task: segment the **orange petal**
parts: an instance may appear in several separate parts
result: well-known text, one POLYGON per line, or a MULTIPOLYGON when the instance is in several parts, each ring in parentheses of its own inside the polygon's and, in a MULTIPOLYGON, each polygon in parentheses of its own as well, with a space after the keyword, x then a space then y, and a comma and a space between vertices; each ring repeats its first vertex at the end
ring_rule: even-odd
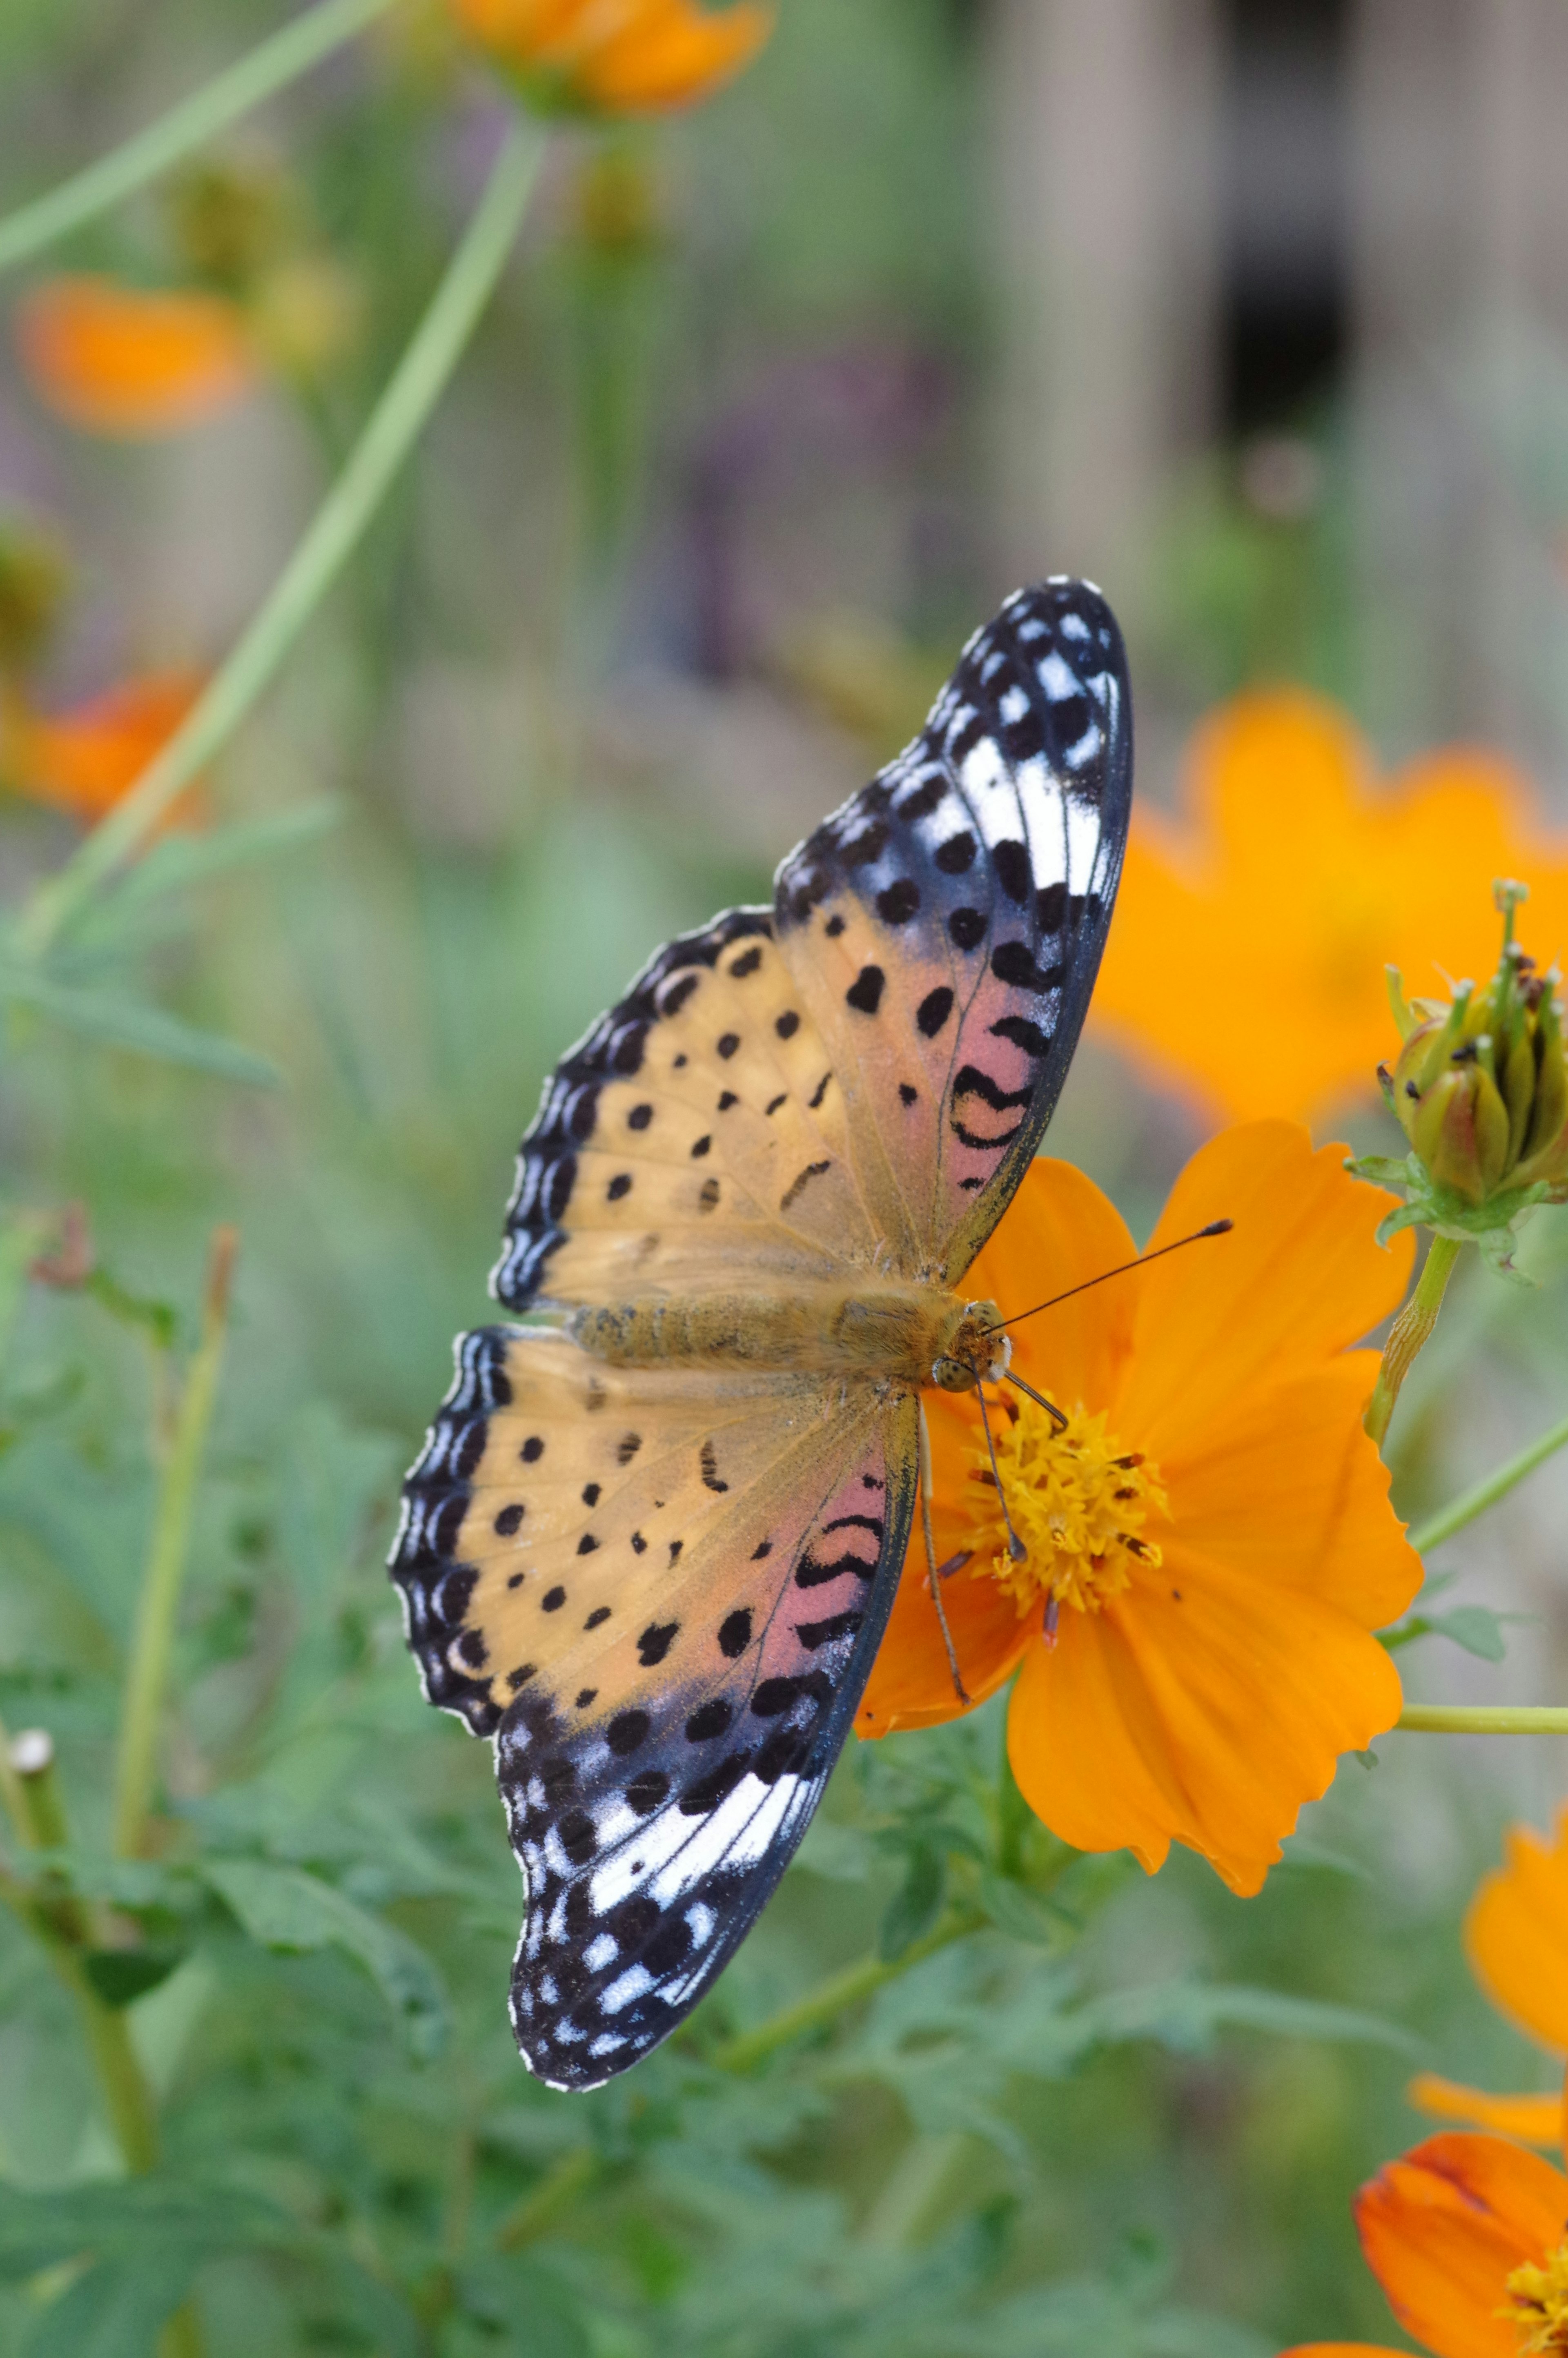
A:
POLYGON ((738 73, 759 50, 773 31, 773 12, 757 0, 744 0, 713 15, 686 0, 450 0, 465 30, 533 84, 535 97, 557 91, 578 104, 610 113, 657 113, 697 103, 738 73))
MULTIPOLYGON (((1041 1621, 1041 1610, 1021 1619, 1011 1600, 993 1579, 974 1577, 967 1565, 943 1582, 943 1603, 969 1704, 957 1695, 929 1588, 924 1537, 918 1511, 893 1608, 855 1723, 859 1733, 868 1738, 911 1727, 943 1724, 986 1698, 1009 1678, 1041 1621)), ((981 1440, 979 1414, 968 1400, 933 1390, 924 1395, 932 1442, 935 1489, 932 1525, 939 1566, 973 1543, 974 1526, 961 1506, 969 1469, 966 1453, 981 1440)))
POLYGON ((1184 1542, 1266 1585, 1304 1588, 1368 1628, 1383 1627, 1404 1613, 1422 1585, 1424 1569, 1389 1504, 1390 1472, 1362 1428, 1361 1416, 1379 1365, 1376 1353, 1344 1354, 1305 1373, 1243 1389, 1216 1414, 1210 1431, 1159 1455, 1173 1520, 1184 1542))
POLYGON ((1271 1586, 1188 1547, 1179 1529, 1165 1536, 1163 1566, 1139 1571, 1131 1586, 1096 1615, 1064 1614, 1056 1647, 1028 1651, 1010 1710, 1009 1746, 1015 1775, 1033 1809, 1061 1838, 1084 1850, 1130 1848, 1151 1873, 1162 1865, 1173 1838, 1202 1853, 1235 1890, 1258 1890, 1304 1802, 1327 1790, 1342 1751, 1363 1748, 1395 1722, 1402 1704, 1399 1679, 1387 1652, 1347 1615, 1296 1589, 1271 1586))
POLYGON ((1527 2262, 1538 2264, 1561 2243, 1568 2212, 1568 2178, 1546 2161, 1501 2137, 1450 2132, 1433 2138, 1387 2166, 1359 2192, 1355 2210, 1364 2252, 1400 2325, 1440 2358, 1519 2358, 1515 2327, 1498 2316, 1509 2274, 1527 2262))
POLYGON ((180 672, 149 676, 117 686, 59 714, 43 717, 25 708, 9 714, 0 743, 0 769, 5 784, 24 795, 64 811, 86 824, 97 820, 129 790, 185 718, 203 687, 201 676, 180 672))
MULTIPOLYGON (((1005 1318, 1019 1316, 1046 1298, 1086 1284, 1136 1257, 1137 1246, 1119 1211, 1082 1172, 1064 1162, 1041 1158, 1031 1164, 1007 1213, 962 1282, 967 1299, 996 1301, 1005 1318)), ((1131 1349, 1138 1278, 1097 1286, 1019 1325, 1013 1344, 1021 1371, 1065 1403, 1101 1407, 1114 1398, 1131 1349)))
POLYGON ((239 308, 222 297, 197 290, 146 291, 120 287, 104 277, 54 278, 33 290, 17 308, 16 325, 20 354, 35 392, 70 422, 94 433, 133 438, 176 432, 202 421, 227 406, 254 384, 257 370, 239 308))
POLYGON ((1338 1098, 1370 1095, 1376 1065, 1395 1044, 1382 985, 1385 961, 1401 965, 1411 990, 1432 990, 1439 965, 1453 975, 1489 973, 1496 962, 1498 933, 1487 887, 1494 875, 1520 875, 1532 885, 1530 944, 1544 964, 1568 943, 1568 839, 1545 835, 1527 786, 1495 755, 1462 748, 1425 758, 1385 788, 1375 780, 1368 747, 1336 707, 1294 691, 1244 697, 1222 708, 1194 738, 1182 814, 1173 821, 1139 813, 1090 1018, 1158 1082, 1181 1084, 1233 1120, 1274 1112, 1306 1118, 1338 1098))
POLYGON ((1431 2073, 1421 2073, 1410 2082, 1406 2094, 1411 2105, 1437 2117, 1456 2119, 1527 2143, 1560 2150, 1563 2138, 1563 2099, 1562 2093, 1500 2095, 1471 2088, 1431 2073))
POLYGON ((1401 1300, 1414 1253, 1408 1233, 1386 1251, 1374 1241, 1374 1229, 1395 1199, 1348 1176, 1340 1145, 1314 1152, 1306 1131, 1292 1122, 1258 1122, 1227 1130, 1197 1152, 1179 1177, 1149 1243, 1153 1249, 1223 1217, 1236 1222, 1232 1233, 1172 1255, 1141 1276, 1130 1377, 1113 1420, 1162 1464, 1203 1433, 1246 1388, 1337 1353, 1362 1337, 1401 1300))
POLYGON ((588 92, 602 108, 618 113, 661 112, 699 103, 741 71, 765 43, 773 27, 771 10, 741 0, 719 16, 710 16, 693 10, 671 11, 668 21, 642 32, 630 30, 619 40, 609 44, 583 75, 588 92))
POLYGON ((1555 1840, 1550 1844, 1529 1828, 1511 1828, 1506 1839, 1507 1865, 1482 1882, 1465 1920, 1465 1942, 1472 1967, 1483 1988, 1498 2007, 1548 2049, 1568 2054, 1568 1808, 1559 1816, 1555 1840))

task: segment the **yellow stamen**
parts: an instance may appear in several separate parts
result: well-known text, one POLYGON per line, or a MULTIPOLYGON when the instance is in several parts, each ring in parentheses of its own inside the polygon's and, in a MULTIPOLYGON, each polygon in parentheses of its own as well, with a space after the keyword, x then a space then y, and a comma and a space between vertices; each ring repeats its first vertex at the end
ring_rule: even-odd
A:
POLYGON ((1044 1595, 1052 1606, 1066 1605, 1080 1612, 1099 1611, 1105 1600, 1130 1586, 1134 1562, 1155 1569, 1162 1560, 1161 1548, 1142 1536, 1150 1510, 1167 1516, 1169 1509, 1157 1467, 1107 1433, 1105 1414, 1090 1415, 1079 1403, 1062 1432, 1035 1402, 1007 1396, 1004 1413, 992 1416, 998 1466, 1009 1512, 1027 1552, 1021 1562, 1011 1560, 988 1455, 983 1449, 968 1452, 972 1492, 968 1503, 979 1530, 972 1578, 993 1577, 1010 1593, 1021 1618, 1044 1595))
POLYGON ((1544 2266, 1528 2263, 1513 2271, 1507 2279, 1508 2303, 1496 2314, 1518 2328, 1519 2358, 1535 2358, 1535 2354, 1568 2351, 1568 2243, 1566 2239, 1548 2258, 1544 2266))

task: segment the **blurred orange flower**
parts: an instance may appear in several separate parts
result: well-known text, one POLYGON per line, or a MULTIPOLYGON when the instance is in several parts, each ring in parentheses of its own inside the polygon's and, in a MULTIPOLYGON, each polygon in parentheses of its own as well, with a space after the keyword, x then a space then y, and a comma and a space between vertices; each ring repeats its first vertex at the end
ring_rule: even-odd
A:
POLYGON ((747 66, 773 31, 773 10, 752 0, 738 0, 720 13, 709 13, 691 0, 450 0, 461 27, 518 76, 530 101, 555 110, 607 114, 646 114, 676 109, 702 101, 747 66))
POLYGON ((224 296, 198 289, 142 290, 99 276, 61 276, 44 282, 24 297, 15 315, 17 344, 27 376, 40 400, 73 425, 97 434, 124 438, 152 438, 182 430, 220 413, 252 387, 260 369, 241 307, 224 296))
MULTIPOLYGON (((1507 1837, 1507 1865, 1485 1878, 1465 1918, 1465 1943, 1475 1977, 1499 2010, 1563 2062, 1568 2060, 1568 1807, 1559 1814, 1555 1842, 1549 1843, 1527 1827, 1511 1828, 1507 1837)), ((1464 2119, 1534 2144, 1556 2146, 1563 2134, 1563 2102, 1560 2094, 1493 2095, 1424 2073, 1411 2084, 1411 2098, 1420 2108, 1440 2116, 1464 2119)))
POLYGON ((203 687, 201 676, 187 672, 168 672, 128 681, 53 716, 39 714, 17 695, 7 698, 0 713, 0 782, 12 791, 64 812, 85 824, 92 824, 118 802, 183 720, 203 687))
MULTIPOLYGON (((1568 2348, 1568 2178, 1552 2164, 1498 2136, 1449 2132, 1433 2138, 1385 2167, 1357 2198, 1356 2215, 1364 2253, 1400 2326, 1438 2358, 1522 2358, 1568 2348)), ((1364 2344, 1299 2344, 1281 2358, 1398 2358, 1398 2353, 1364 2344)))
MULTIPOLYGON (((1086 1851, 1130 1848, 1152 1874, 1176 1840, 1203 1854, 1238 1892, 1256 1892, 1304 1802, 1327 1789, 1340 1752, 1365 1747, 1400 1715, 1400 1681, 1372 1631, 1407 1607, 1422 1571, 1388 1503, 1389 1476, 1360 1424, 1378 1356, 1348 1348, 1398 1303, 1409 1274, 1411 1248, 1379 1249, 1372 1233, 1390 1199, 1346 1175, 1341 1148, 1314 1152, 1297 1125, 1266 1121, 1227 1131, 1201 1149, 1177 1182, 1151 1241, 1152 1249, 1225 1216, 1235 1230, 1060 1304, 1014 1331, 1015 1367, 1071 1417, 1059 1439, 1043 1410, 1004 1385, 991 1415, 1005 1495, 1029 1558, 1016 1565, 1007 1552, 974 1395, 929 1394, 938 1562, 962 1559, 942 1592, 968 1695, 980 1702, 1019 1670, 1007 1725, 1011 1766, 1029 1805, 1061 1838, 1086 1851)), ((1016 1315, 1043 1288, 1060 1293, 1133 1258, 1133 1239, 1113 1206, 1071 1165, 1037 1161, 965 1287, 1016 1315)), ((857 1724, 863 1736, 945 1721, 958 1714, 917 1535, 857 1724)))
POLYGON ((1443 977, 1489 976, 1498 962, 1490 881, 1510 875, 1528 882, 1542 967, 1568 948, 1568 838, 1545 834, 1526 783, 1496 755, 1459 748, 1426 755, 1380 787, 1368 747, 1337 708, 1299 691, 1249 694, 1222 708, 1198 732, 1188 763, 1184 807, 1174 819, 1144 807, 1136 815, 1119 902, 1092 1007, 1092 1022, 1157 1083, 1183 1085, 1231 1120, 1278 1112, 1304 1120, 1353 1095, 1367 1096, 1393 1040, 1385 989, 1384 965, 1401 967, 1411 992, 1426 994, 1443 977))

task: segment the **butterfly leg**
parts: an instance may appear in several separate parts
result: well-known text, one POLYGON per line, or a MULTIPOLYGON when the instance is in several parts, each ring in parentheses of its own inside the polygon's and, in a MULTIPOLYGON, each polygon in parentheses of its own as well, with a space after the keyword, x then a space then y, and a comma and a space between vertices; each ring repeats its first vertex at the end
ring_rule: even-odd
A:
POLYGON ((1011 1557, 1016 1563, 1025 1560, 1028 1551, 1018 1536, 1011 1522, 1001 1481, 982 1387, 978 1380, 974 1388, 979 1404, 1001 1516, 1008 1536, 1011 1557))
POLYGON ((968 1704, 971 1701, 964 1686, 940 1589, 943 1574, 950 1567, 937 1567, 931 1513, 934 1481, 931 1446, 924 1402, 917 1399, 919 1482, 922 1523, 928 1571, 927 1583, 935 1606, 955 1691, 961 1703, 968 1704))

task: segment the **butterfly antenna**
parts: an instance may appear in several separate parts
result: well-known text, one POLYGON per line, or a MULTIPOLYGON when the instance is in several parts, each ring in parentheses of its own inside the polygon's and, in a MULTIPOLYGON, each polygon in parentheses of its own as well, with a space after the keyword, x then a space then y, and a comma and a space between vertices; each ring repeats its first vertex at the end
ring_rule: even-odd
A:
POLYGON ((1197 1241, 1232 1232, 1234 1222, 1227 1217, 1216 1220, 1188 1236, 1103 1272, 1033 1307, 1029 1311, 999 1322, 986 1332, 998 1333, 1119 1275, 1145 1265, 1197 1241))
POLYGON ((1026 1560, 1028 1551, 1016 1533, 1010 1516, 1001 1480, 982 1388, 978 1380, 975 1387, 1002 1519, 1007 1531, 1011 1559, 1015 1563, 1026 1560))
POLYGON ((917 1397, 920 1502, 930 1591, 933 1598, 955 1692, 959 1701, 968 1705, 971 1701, 964 1685, 942 1595, 942 1579, 946 1571, 968 1557, 955 1560, 955 1565, 937 1568, 931 1510, 934 1478, 929 1434, 924 1405, 917 1397))

